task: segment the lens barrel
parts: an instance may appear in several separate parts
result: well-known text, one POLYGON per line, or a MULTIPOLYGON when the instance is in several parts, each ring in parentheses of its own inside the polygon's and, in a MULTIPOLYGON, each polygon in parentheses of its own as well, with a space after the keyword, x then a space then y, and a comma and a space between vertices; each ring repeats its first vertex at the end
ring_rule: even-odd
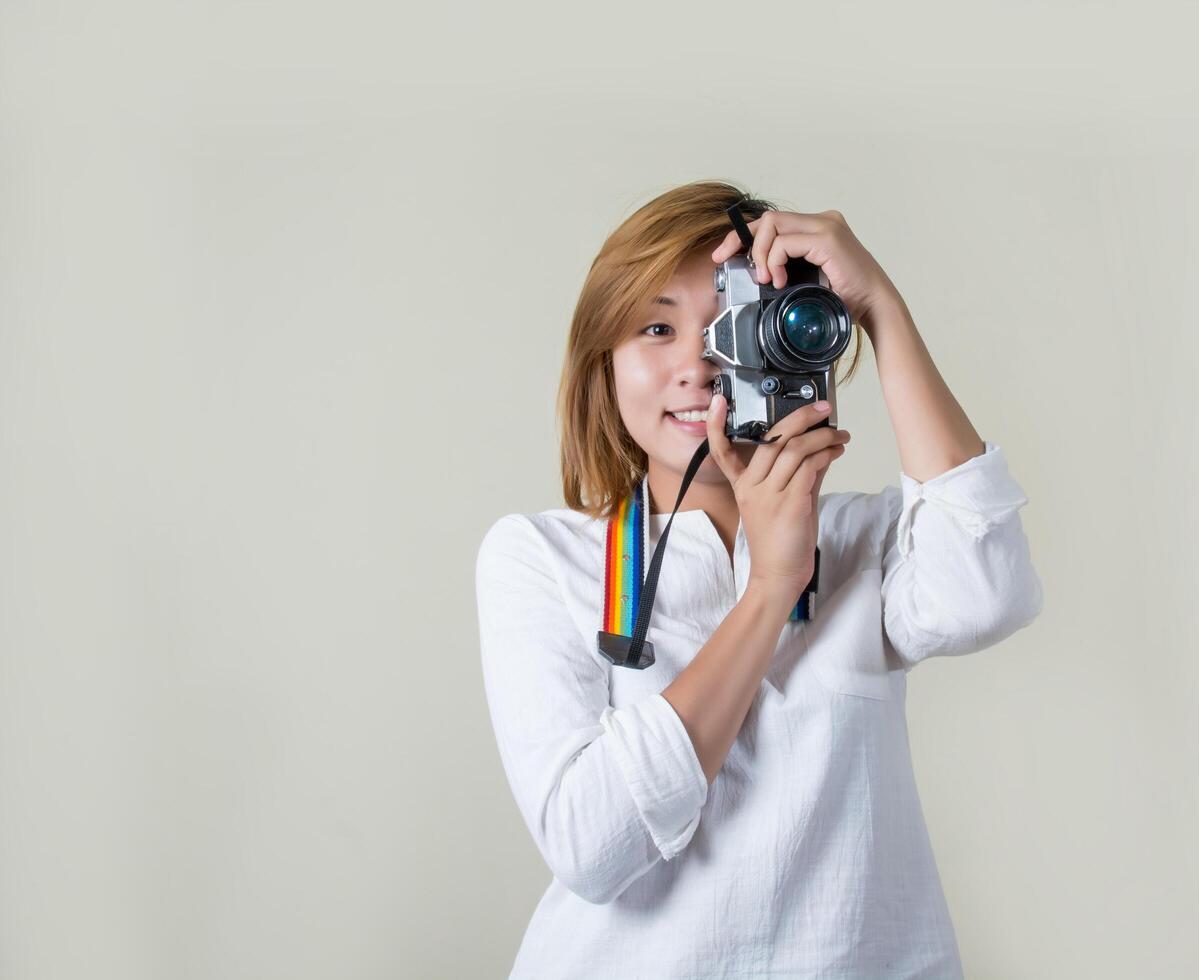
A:
POLYGON ((770 301, 762 313, 759 329, 761 345, 768 359, 778 367, 801 370, 832 362, 847 348, 852 331, 851 319, 843 302, 833 291, 820 285, 804 284, 784 291, 770 301))

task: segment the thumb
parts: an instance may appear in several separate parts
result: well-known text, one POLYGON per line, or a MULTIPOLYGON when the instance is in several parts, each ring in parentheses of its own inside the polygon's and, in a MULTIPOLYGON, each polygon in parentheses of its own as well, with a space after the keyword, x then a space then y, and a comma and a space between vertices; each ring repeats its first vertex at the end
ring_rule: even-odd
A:
POLYGON ((715 394, 709 406, 707 421, 707 436, 709 444, 710 454, 731 484, 736 482, 745 471, 746 467, 734 449, 731 441, 725 433, 725 429, 728 411, 727 402, 722 394, 715 394))

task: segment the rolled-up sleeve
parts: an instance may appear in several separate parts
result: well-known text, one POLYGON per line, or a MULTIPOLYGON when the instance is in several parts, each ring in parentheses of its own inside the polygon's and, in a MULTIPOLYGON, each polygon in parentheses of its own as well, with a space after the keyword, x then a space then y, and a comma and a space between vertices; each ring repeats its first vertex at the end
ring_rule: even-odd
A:
POLYGON ((891 517, 884 546, 882 585, 884 627, 889 642, 908 669, 929 656, 967 654, 992 646, 1033 621, 1043 608, 1043 586, 1031 560, 1030 546, 1018 512, 1029 500, 1009 471, 1004 453, 997 444, 987 441, 984 452, 922 484, 902 471, 900 488, 887 488, 891 517))
POLYGON ((617 709, 610 705, 607 664, 585 641, 566 604, 553 551, 528 515, 512 514, 499 519, 485 535, 476 560, 476 590, 484 687, 500 757, 517 806, 540 852, 555 877, 583 899, 599 905, 611 901, 660 860, 674 858, 693 838, 709 786, 687 731, 671 705, 660 693, 617 709))

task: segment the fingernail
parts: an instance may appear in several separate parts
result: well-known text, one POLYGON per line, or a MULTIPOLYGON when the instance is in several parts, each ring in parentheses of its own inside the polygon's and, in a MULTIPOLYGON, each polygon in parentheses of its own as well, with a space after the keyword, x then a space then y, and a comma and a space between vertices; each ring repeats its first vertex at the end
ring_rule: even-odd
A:
POLYGON ((828 401, 821 400, 815 403, 815 407, 818 411, 822 412, 826 411, 831 407, 828 401))

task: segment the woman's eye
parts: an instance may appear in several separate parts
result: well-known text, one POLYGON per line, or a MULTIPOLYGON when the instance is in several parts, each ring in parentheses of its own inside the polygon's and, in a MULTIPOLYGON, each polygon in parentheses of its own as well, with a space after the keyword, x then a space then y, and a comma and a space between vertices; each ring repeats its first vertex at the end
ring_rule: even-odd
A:
MULTIPOLYGON (((666 329, 672 329, 669 325, 665 324, 657 323, 659 324, 654 324, 643 329, 642 333, 644 334, 648 331, 653 330, 659 327, 662 327, 666 329)), ((651 336, 663 336, 660 334, 655 334, 651 336)))

